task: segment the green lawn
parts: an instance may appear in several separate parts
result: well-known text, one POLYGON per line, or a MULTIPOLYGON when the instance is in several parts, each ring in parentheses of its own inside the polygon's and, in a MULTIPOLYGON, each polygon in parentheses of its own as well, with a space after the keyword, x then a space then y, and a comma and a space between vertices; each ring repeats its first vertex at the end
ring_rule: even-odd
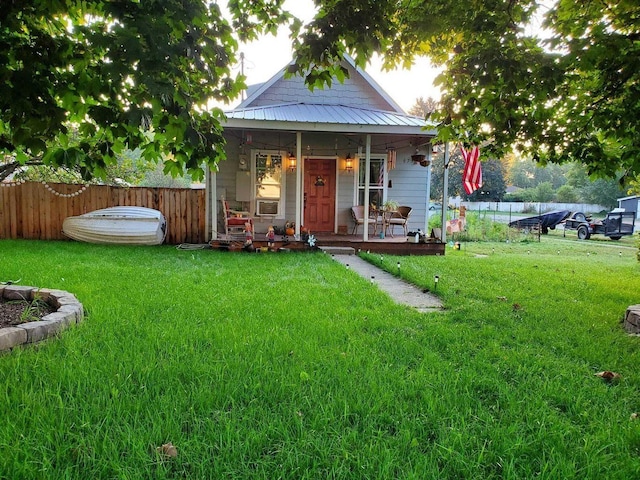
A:
POLYGON ((559 479, 628 479, 640 477, 640 420, 630 420, 631 413, 640 412, 640 338, 625 335, 620 323, 627 305, 640 303, 640 271, 635 249, 602 242, 578 242, 549 236, 538 243, 466 243, 442 257, 384 257, 383 266, 395 272, 400 260, 402 276, 433 290, 433 275, 440 275, 438 290, 448 310, 426 315, 395 304, 370 283, 322 254, 242 254, 207 251, 181 251, 171 247, 104 247, 65 242, 0 241, 0 281, 21 278, 21 284, 64 289, 76 295, 87 311, 86 321, 55 339, 0 356, 0 447, 0 479, 66 478, 274 478, 559 479), (608 369, 623 375, 621 383, 609 386, 593 374, 608 369), (155 448, 170 441, 179 449, 176 459, 161 458, 155 448))

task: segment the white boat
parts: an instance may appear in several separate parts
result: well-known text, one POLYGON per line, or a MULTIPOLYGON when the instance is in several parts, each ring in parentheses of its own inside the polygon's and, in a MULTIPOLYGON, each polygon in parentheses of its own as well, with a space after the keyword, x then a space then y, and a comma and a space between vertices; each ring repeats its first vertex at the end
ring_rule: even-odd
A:
POLYGON ((92 243, 105 244, 150 245, 158 245, 163 242, 166 234, 166 219, 160 211, 144 207, 128 206, 118 206, 97 210, 78 216, 67 217, 64 221, 62 229, 63 234, 75 240, 92 243))

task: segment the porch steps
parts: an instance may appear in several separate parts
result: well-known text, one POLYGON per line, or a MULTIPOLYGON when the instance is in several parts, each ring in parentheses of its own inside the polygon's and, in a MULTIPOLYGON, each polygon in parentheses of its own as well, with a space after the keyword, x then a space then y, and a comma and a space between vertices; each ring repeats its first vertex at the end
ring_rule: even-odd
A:
POLYGON ((327 254, 334 255, 355 255, 355 249, 351 247, 341 246, 317 246, 320 250, 327 254))

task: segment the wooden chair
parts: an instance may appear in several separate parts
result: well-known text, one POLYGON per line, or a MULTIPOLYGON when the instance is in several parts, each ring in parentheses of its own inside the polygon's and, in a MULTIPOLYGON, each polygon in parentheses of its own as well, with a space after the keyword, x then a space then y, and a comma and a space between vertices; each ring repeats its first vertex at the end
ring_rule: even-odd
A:
POLYGON ((393 234, 394 228, 396 225, 404 227, 403 228, 405 236, 407 235, 408 231, 408 220, 412 211, 412 208, 408 206, 399 206, 396 212, 392 212, 386 223, 386 227, 390 228, 390 233, 393 238, 393 234))
POLYGON ((250 223, 253 232, 253 218, 249 216, 249 212, 239 211, 230 209, 227 200, 222 199, 224 223, 225 229, 225 234, 229 235, 232 230, 236 230, 240 233, 244 232, 246 223, 250 223))
POLYGON ((359 225, 374 225, 374 235, 375 233, 376 219, 370 217, 366 219, 364 217, 364 206, 360 205, 351 207, 351 212, 352 218, 354 222, 354 227, 351 235, 357 235, 357 230, 359 225))

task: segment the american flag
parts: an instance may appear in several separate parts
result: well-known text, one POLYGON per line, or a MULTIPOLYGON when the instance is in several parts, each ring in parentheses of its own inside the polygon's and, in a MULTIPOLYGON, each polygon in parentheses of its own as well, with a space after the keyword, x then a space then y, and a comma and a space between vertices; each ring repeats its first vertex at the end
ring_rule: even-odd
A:
POLYGON ((481 163, 479 160, 479 146, 473 146, 468 152, 461 145, 461 150, 465 163, 463 177, 463 184, 465 192, 469 195, 479 188, 483 185, 481 163))

